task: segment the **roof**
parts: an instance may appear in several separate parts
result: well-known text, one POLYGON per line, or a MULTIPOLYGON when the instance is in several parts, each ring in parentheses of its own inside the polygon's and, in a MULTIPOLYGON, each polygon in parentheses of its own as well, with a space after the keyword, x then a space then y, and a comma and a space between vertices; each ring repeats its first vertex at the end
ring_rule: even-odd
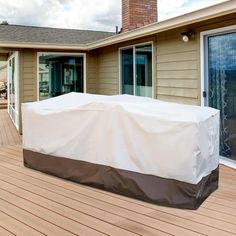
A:
POLYGON ((31 26, 11 25, 0 25, 0 42, 23 43, 30 43, 53 44, 76 44, 74 45, 91 43, 97 41, 114 35, 115 33, 110 32, 96 31, 87 30, 65 29, 58 28, 38 27, 31 26))
POLYGON ((88 44, 87 46, 89 50, 95 49, 114 44, 147 36, 163 32, 173 29, 196 23, 203 22, 203 21, 213 19, 222 16, 231 14, 236 12, 236 0, 228 0, 224 2, 219 4, 218 4, 205 8, 192 12, 179 16, 166 20, 147 25, 134 30, 123 33, 118 35, 112 36, 106 39, 97 41, 93 43, 88 44))
MULTIPOLYGON (((76 30, 56 29, 35 27, 12 26, 7 26, 12 28, 16 27, 19 31, 12 31, 16 33, 9 32, 10 28, 9 27, 7 32, 3 30, 5 28, 0 29, 0 47, 4 48, 33 48, 73 50, 91 50, 104 47, 110 45, 119 43, 155 34, 159 33, 180 27, 204 21, 231 14, 236 12, 236 0, 229 0, 228 1, 183 15, 163 21, 151 24, 125 33, 117 34, 106 32, 86 31, 76 30), (16 35, 21 31, 22 33, 23 29, 26 35, 18 34, 22 36, 16 35), (32 38, 25 42, 25 38, 32 38), (94 34, 99 34, 96 36, 102 38, 96 38, 94 34), (14 34, 17 40, 14 41, 14 34), (11 38, 7 39, 11 34, 11 38)), ((3 24, 0 28, 5 26, 3 24)))

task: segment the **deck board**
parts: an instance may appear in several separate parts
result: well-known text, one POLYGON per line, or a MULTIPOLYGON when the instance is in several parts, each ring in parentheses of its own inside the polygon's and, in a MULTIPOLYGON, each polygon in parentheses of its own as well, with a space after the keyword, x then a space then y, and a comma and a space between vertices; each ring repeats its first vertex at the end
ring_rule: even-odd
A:
POLYGON ((220 166, 220 188, 210 196, 202 205, 199 209, 195 211, 178 209, 163 207, 108 192, 60 179, 56 177, 44 174, 24 167, 22 154, 21 139, 10 119, 6 110, 0 110, 0 235, 83 235, 87 236, 112 235, 118 236, 135 235, 148 235, 146 236, 167 235, 236 235, 236 171, 224 166, 220 166))
POLYGON ((185 210, 163 207, 129 198, 78 184, 64 180, 23 167, 22 156, 22 150, 20 145, 1 147, 0 150, 0 233, 5 230, 6 234, 29 235, 115 235, 186 235, 236 235, 236 172, 228 167, 220 166, 220 188, 206 200, 197 211, 185 210))
POLYGON ((0 148, 5 146, 21 144, 21 138, 15 127, 12 122, 7 112, 7 110, 3 109, 4 110, 0 109, 0 148))

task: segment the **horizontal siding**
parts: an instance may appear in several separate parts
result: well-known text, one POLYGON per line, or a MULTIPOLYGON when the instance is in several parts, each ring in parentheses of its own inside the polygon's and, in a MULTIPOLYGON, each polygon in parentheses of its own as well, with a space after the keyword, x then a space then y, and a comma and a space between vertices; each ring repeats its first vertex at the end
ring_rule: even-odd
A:
POLYGON ((178 96, 174 97, 176 96, 162 95, 158 95, 158 99, 161 100, 171 102, 184 104, 193 105, 199 105, 197 100, 193 98, 181 97, 178 96))
POLYGON ((158 49, 159 55, 164 55, 173 53, 186 52, 191 52, 196 50, 196 46, 195 42, 197 41, 194 41, 186 43, 183 42, 180 37, 177 36, 176 38, 171 40, 168 42, 165 40, 158 40, 157 42, 162 44, 158 49), (187 46, 185 45, 188 44, 187 46))
POLYGON ((110 89, 111 88, 107 89, 101 88, 99 90, 99 94, 106 95, 116 95, 116 92, 110 89))
POLYGON ((173 71, 165 70, 159 70, 159 68, 157 68, 157 79, 171 79, 175 80, 176 79, 187 79, 185 80, 192 79, 197 79, 199 78, 199 74, 198 70, 171 70, 173 71))
POLYGON ((162 95, 175 96, 191 98, 198 98, 198 90, 193 88, 180 88, 174 87, 176 88, 168 87, 158 87, 157 91, 157 95, 162 95))
POLYGON ((98 78, 97 73, 97 55, 94 53, 87 53, 86 58, 87 65, 86 70, 87 68, 87 75, 86 73, 87 79, 86 77, 87 83, 86 88, 87 86, 87 91, 85 92, 95 94, 97 93, 97 82, 98 78))
POLYGON ((114 77, 110 76, 109 78, 105 78, 104 73, 101 77, 100 82, 102 84, 110 84, 117 85, 117 77, 116 79, 114 75, 114 77))
POLYGON ((8 55, 6 54, 0 54, 0 61, 4 61, 4 62, 8 60, 8 55))
POLYGON ((25 103, 30 102, 32 102, 32 100, 31 96, 25 96, 24 101, 25 103))
POLYGON ((36 56, 37 56, 35 51, 31 50, 25 50, 21 52, 21 78, 22 82, 21 84, 22 86, 21 91, 22 95, 21 97, 23 102, 27 102, 36 101, 37 99, 37 67, 36 60, 37 60, 36 56))
MULTIPOLYGON (((159 71, 167 71, 165 70, 172 71, 178 71, 185 70, 183 71, 190 70, 197 70, 198 65, 197 64, 196 57, 195 60, 177 61, 161 62, 157 62, 157 66, 159 71)), ((172 56, 174 56, 173 53, 172 56)), ((159 57, 161 57, 160 55, 159 57)))
POLYGON ((192 79, 159 79, 157 82, 157 86, 160 87, 177 88, 188 88, 193 89, 191 88, 197 89, 198 87, 198 80, 192 79))
POLYGON ((114 95, 119 94, 119 74, 118 51, 118 47, 114 46, 115 47, 109 47, 102 49, 99 51, 98 62, 98 92, 99 94, 110 95, 114 95))
POLYGON ((158 61, 159 63, 172 62, 182 62, 192 60, 196 60, 197 56, 197 54, 196 50, 192 50, 194 51, 180 52, 176 52, 175 55, 174 59, 173 57, 173 53, 159 54, 162 56, 158 57, 158 61))
POLYGON ((31 80, 32 76, 31 78, 26 78, 28 79, 24 78, 23 84, 24 82, 24 85, 32 85, 32 78, 31 80))
POLYGON ((185 44, 181 39, 180 35, 181 31, 174 34, 170 32, 165 34, 165 37, 157 37, 157 55, 156 72, 157 76, 156 81, 156 97, 163 100, 167 101, 174 102, 197 105, 199 102, 199 52, 198 40, 195 39, 185 44))

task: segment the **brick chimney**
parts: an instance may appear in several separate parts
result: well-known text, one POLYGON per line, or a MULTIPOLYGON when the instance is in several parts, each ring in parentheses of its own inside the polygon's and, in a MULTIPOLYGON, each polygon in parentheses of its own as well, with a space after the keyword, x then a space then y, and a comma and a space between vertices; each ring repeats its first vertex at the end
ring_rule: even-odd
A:
POLYGON ((157 0, 122 0, 122 32, 126 32, 152 23, 157 22, 157 0))

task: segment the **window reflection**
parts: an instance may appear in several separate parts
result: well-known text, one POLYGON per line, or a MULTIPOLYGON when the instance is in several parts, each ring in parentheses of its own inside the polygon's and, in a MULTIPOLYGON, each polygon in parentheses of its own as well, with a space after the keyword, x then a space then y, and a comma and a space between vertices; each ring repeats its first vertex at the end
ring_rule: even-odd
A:
POLYGON ((227 34, 217 35, 208 37, 208 65, 209 83, 208 81, 209 89, 208 93, 209 95, 209 106, 216 108, 220 110, 220 155, 236 160, 236 43, 235 39, 236 37, 236 33, 229 33, 227 34))
POLYGON ((121 49, 121 89, 122 94, 128 94, 147 97, 152 97, 152 44, 147 44, 149 45, 136 46, 126 49, 121 49))
POLYGON ((39 56, 39 99, 42 100, 71 92, 84 92, 84 80, 83 76, 84 72, 84 63, 83 56, 72 56, 53 54, 43 55, 39 56))

